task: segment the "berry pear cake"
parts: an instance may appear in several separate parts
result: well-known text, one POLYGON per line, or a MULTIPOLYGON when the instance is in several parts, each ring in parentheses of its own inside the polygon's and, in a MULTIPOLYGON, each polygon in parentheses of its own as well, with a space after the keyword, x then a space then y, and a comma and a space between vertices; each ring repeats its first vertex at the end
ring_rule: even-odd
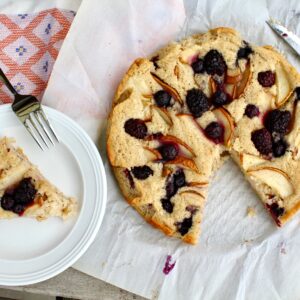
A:
POLYGON ((1 138, 0 143, 0 219, 7 218, 11 218, 19 216, 33 217, 40 221, 55 216, 65 219, 75 215, 77 211, 77 204, 75 199, 66 197, 55 187, 48 181, 43 176, 40 172, 28 159, 20 148, 15 148, 12 139, 6 138, 1 138))
POLYGON ((208 186, 215 172, 229 155, 235 160, 279 227, 296 213, 300 206, 300 108, 298 103, 300 98, 300 75, 279 53, 270 46, 258 47, 243 41, 235 30, 228 28, 216 28, 205 33, 192 36, 178 43, 173 43, 160 50, 149 58, 137 59, 129 69, 118 87, 109 119, 107 133, 107 154, 123 194, 127 201, 151 224, 161 229, 165 234, 180 238, 185 242, 195 244, 198 238, 208 186))

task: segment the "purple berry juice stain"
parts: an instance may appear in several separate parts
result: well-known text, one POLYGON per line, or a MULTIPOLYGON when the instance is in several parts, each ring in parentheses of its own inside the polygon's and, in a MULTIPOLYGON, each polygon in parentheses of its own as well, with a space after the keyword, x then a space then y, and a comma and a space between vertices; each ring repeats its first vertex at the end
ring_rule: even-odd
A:
POLYGON ((282 254, 287 254, 285 246, 286 246, 285 242, 284 241, 279 244, 280 252, 282 254))
POLYGON ((174 267, 176 263, 176 261, 173 262, 175 263, 171 263, 172 257, 171 255, 168 255, 166 259, 165 265, 163 271, 164 274, 167 275, 171 272, 174 267))

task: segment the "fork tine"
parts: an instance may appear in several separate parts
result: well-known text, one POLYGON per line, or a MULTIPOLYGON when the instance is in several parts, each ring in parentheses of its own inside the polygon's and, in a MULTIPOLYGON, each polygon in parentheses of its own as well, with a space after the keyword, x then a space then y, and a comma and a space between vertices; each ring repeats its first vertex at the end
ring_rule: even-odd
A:
POLYGON ((34 128, 37 133, 42 140, 46 146, 48 149, 49 147, 46 141, 41 133, 37 127, 36 123, 35 122, 33 119, 31 114, 30 113, 27 119, 34 128))
POLYGON ((51 131, 57 142, 59 142, 59 140, 55 132, 47 118, 42 108, 42 106, 39 111, 43 119, 46 123, 51 131))
POLYGON ((43 152, 44 150, 41 144, 37 138, 35 136, 32 130, 25 121, 24 123, 23 123, 25 127, 35 141, 38 145, 43 152))
POLYGON ((48 131, 42 122, 40 116, 40 110, 38 110, 34 112, 35 117, 38 122, 40 126, 43 130, 46 135, 50 141, 53 146, 54 144, 54 143, 51 137, 48 132, 48 131))

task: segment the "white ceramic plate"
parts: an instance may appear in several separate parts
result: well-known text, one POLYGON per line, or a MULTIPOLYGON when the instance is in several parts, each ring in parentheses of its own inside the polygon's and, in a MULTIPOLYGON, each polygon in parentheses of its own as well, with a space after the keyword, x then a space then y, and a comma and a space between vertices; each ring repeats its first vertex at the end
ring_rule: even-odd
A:
POLYGON ((56 110, 45 107, 45 111, 48 117, 61 141, 55 148, 42 152, 12 112, 10 105, 0 105, 0 137, 7 136, 15 138, 18 146, 24 149, 25 153, 33 163, 37 165, 46 178, 67 195, 77 197, 79 204, 79 212, 76 218, 64 222, 58 218, 51 218, 42 222, 27 218, 18 218, 10 220, 0 220, 0 285, 24 285, 39 282, 51 278, 71 266, 87 249, 94 239, 101 224, 105 210, 107 193, 106 176, 101 158, 93 142, 83 130, 71 119, 56 110))

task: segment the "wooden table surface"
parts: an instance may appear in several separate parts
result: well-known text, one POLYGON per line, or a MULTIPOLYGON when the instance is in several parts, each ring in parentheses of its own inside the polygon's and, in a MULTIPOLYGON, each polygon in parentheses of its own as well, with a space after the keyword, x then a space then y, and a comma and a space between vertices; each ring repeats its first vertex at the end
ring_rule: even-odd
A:
POLYGON ((71 268, 57 276, 41 283, 20 287, 12 287, 0 286, 0 289, 4 289, 8 291, 21 291, 40 295, 57 296, 86 300, 134 300, 144 300, 146 299, 136 295, 109 284, 71 268))

